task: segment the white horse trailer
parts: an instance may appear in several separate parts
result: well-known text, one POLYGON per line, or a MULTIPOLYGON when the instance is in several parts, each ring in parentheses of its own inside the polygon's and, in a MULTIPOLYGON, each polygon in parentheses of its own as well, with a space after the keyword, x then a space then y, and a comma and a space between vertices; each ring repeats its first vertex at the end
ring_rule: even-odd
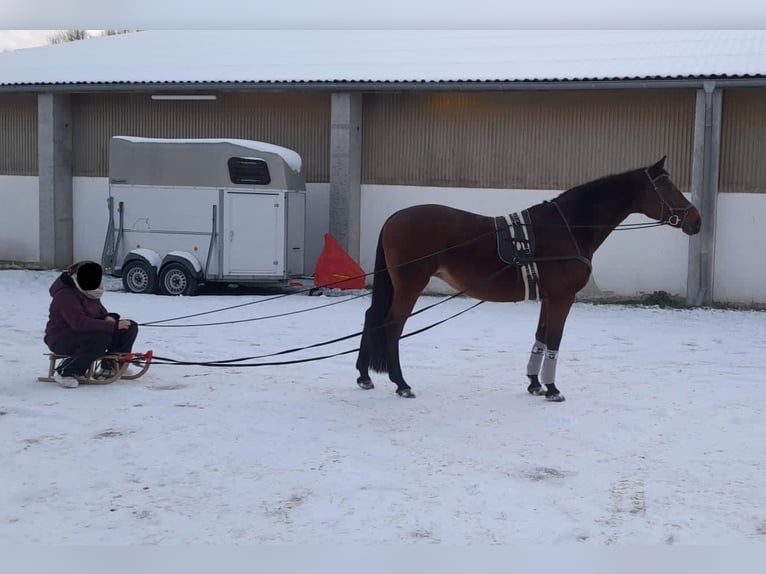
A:
POLYGON ((306 283, 304 275, 305 185, 300 155, 286 148, 256 141, 232 139, 161 139, 115 136, 110 140, 109 167, 109 222, 102 260, 105 272, 121 277, 126 290, 137 293, 160 292, 167 295, 192 295, 200 283, 243 283, 280 286, 297 286, 306 283))

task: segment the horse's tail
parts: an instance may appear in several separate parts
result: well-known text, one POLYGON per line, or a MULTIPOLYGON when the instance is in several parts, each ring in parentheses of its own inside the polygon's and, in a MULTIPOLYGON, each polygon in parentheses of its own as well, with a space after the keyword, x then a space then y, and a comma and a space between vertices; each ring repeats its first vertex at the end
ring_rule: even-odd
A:
POLYGON ((389 314, 393 299, 394 290, 391 278, 387 269, 381 233, 377 246, 375 262, 371 305, 366 313, 364 329, 369 353, 369 366, 373 371, 383 373, 388 372, 388 366, 386 324, 390 319, 389 314))

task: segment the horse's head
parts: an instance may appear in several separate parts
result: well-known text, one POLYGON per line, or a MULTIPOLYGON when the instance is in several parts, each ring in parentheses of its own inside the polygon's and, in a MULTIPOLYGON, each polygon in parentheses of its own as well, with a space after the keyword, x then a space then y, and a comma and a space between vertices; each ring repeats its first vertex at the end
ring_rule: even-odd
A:
POLYGON ((702 219, 700 214, 696 207, 688 201, 673 182, 664 167, 666 155, 661 160, 643 170, 647 179, 639 203, 638 210, 645 215, 656 220, 681 229, 685 234, 694 235, 700 231, 702 219))

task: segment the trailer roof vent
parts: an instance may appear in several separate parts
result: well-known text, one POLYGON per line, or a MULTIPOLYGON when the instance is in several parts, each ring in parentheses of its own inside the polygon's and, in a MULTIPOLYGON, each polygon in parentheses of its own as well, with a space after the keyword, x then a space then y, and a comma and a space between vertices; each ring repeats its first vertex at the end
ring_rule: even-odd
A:
POLYGON ((236 184, 263 185, 269 184, 271 180, 267 163, 261 159, 251 158, 233 157, 228 160, 228 167, 231 181, 236 184))

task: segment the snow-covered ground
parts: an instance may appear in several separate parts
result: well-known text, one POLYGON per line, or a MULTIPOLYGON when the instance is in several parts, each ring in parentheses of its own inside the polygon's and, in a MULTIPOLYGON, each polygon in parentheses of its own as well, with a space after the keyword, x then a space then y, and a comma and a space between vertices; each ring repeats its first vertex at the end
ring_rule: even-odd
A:
MULTIPOLYGON (((378 374, 376 390, 363 391, 356 386, 355 354, 290 366, 220 368, 156 365, 141 379, 69 390, 35 381, 46 369, 42 339, 54 272, 0 270, 0 540, 7 544, 344 543, 656 543, 660 544, 759 543, 766 539, 766 393, 761 394, 766 363, 765 313, 711 310, 670 310, 577 304, 570 315, 559 360, 558 383, 568 401, 557 405, 526 394, 524 371, 537 319, 537 303, 485 304, 459 318, 402 342, 402 368, 418 399, 397 398, 392 384, 378 374)), ((192 361, 215 360, 266 353, 322 341, 360 330, 367 297, 274 320, 201 328, 142 328, 135 349, 192 361)), ((262 296, 213 295, 182 298, 128 294, 113 280, 103 300, 107 308, 144 322, 266 299, 262 296)), ((234 320, 310 308, 346 298, 295 295, 193 320, 199 322, 234 320)), ((408 329, 432 323, 472 303, 461 297, 413 318, 408 329)), ((298 355, 326 354, 356 347, 356 339, 298 355)), ((421 306, 438 300, 423 296, 421 306)))

